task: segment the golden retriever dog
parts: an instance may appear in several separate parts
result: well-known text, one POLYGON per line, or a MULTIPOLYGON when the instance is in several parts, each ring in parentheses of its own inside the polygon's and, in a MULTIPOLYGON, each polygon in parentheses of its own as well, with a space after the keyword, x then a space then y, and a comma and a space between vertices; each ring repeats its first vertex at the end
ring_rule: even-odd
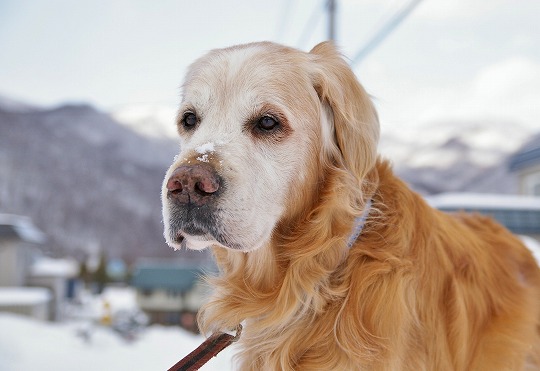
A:
POLYGON ((370 98, 332 43, 321 43, 307 53, 273 43, 261 42, 211 51, 188 68, 178 119, 181 151, 166 174, 162 191, 163 213, 166 241, 174 248, 202 249, 211 246, 220 272, 211 281, 215 292, 198 315, 202 331, 229 331, 241 323, 245 327, 238 343, 237 367, 243 370, 510 370, 539 369, 540 271, 530 252, 515 236, 488 218, 459 214, 451 216, 433 209, 394 175, 389 163, 376 155, 379 131, 378 117, 370 98))

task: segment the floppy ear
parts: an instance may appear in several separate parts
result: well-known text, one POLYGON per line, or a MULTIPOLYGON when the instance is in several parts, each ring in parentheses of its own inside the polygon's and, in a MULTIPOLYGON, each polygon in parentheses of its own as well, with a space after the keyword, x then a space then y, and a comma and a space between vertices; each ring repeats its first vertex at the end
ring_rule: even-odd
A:
POLYGON ((379 138, 379 125, 377 113, 368 95, 358 81, 351 69, 331 42, 324 42, 315 46, 310 52, 311 59, 313 63, 312 79, 314 87, 320 99, 322 104, 330 107, 333 117, 336 143, 340 150, 345 168, 357 177, 358 182, 362 181, 368 172, 375 164, 377 155, 377 146, 379 138))

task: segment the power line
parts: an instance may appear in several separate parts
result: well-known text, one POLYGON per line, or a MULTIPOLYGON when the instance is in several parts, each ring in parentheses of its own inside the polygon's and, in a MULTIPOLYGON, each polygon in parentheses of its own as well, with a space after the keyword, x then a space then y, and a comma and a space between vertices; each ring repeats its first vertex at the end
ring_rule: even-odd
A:
POLYGON ((321 4, 316 5, 308 21, 305 26, 299 39, 297 43, 296 42, 297 47, 301 48, 309 39, 312 35, 320 18, 321 14, 321 4))
POLYGON ((399 11, 385 24, 381 28, 357 53, 351 63, 351 67, 352 66, 356 65, 378 46, 405 18, 411 13, 422 0, 412 0, 399 11))
POLYGON ((281 12, 280 21, 277 27, 276 34, 277 34, 276 39, 279 43, 282 39, 285 34, 285 32, 288 27, 289 21, 291 17, 292 11, 292 6, 294 2, 293 0, 284 0, 282 4, 283 4, 283 6, 281 12))
POLYGON ((336 16, 337 0, 328 0, 327 6, 328 8, 328 40, 335 40, 336 38, 336 16))

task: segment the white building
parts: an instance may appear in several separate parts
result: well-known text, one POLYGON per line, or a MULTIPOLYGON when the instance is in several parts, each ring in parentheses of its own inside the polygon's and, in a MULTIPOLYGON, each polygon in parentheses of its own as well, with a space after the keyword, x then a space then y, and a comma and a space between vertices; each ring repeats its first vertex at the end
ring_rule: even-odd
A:
POLYGON ((58 320, 62 318, 61 308, 78 273, 79 268, 77 262, 67 259, 53 259, 44 257, 38 246, 46 240, 45 236, 32 222, 30 218, 14 215, 0 214, 0 311, 8 311, 48 320, 58 320))
POLYGON ((26 275, 34 257, 39 253, 38 244, 45 242, 45 235, 36 227, 29 218, 15 215, 0 214, 0 287, 13 286, 23 286, 26 282, 26 275))

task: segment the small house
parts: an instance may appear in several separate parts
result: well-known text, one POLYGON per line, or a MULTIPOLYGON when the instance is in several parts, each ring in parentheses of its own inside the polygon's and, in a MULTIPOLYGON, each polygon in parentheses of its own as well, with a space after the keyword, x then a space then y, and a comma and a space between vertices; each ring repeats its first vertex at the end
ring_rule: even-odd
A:
POLYGON ((152 323, 169 324, 178 324, 188 329, 196 331, 196 325, 195 320, 196 314, 210 292, 203 282, 203 277, 208 270, 196 264, 191 265, 184 263, 156 261, 145 261, 137 264, 134 270, 132 284, 137 289, 137 302, 139 306, 148 316, 152 323))
POLYGON ((45 236, 32 222, 30 218, 16 215, 0 214, 0 287, 13 286, 23 286, 26 282, 26 275, 32 262, 34 257, 39 254, 38 244, 45 242, 45 236))
POLYGON ((16 215, 0 214, 0 311, 21 314, 48 321, 50 314, 51 292, 45 288, 25 287, 29 270, 33 261, 40 253, 38 245, 45 241, 45 236, 32 222, 30 218, 16 215))
POLYGON ((79 268, 75 261, 67 259, 54 259, 43 256, 40 246, 46 239, 45 234, 38 229, 32 222, 30 218, 16 215, 0 214, 0 311, 7 311, 31 316, 36 318, 48 320, 62 320, 62 309, 64 302, 74 296, 74 291, 79 268))

